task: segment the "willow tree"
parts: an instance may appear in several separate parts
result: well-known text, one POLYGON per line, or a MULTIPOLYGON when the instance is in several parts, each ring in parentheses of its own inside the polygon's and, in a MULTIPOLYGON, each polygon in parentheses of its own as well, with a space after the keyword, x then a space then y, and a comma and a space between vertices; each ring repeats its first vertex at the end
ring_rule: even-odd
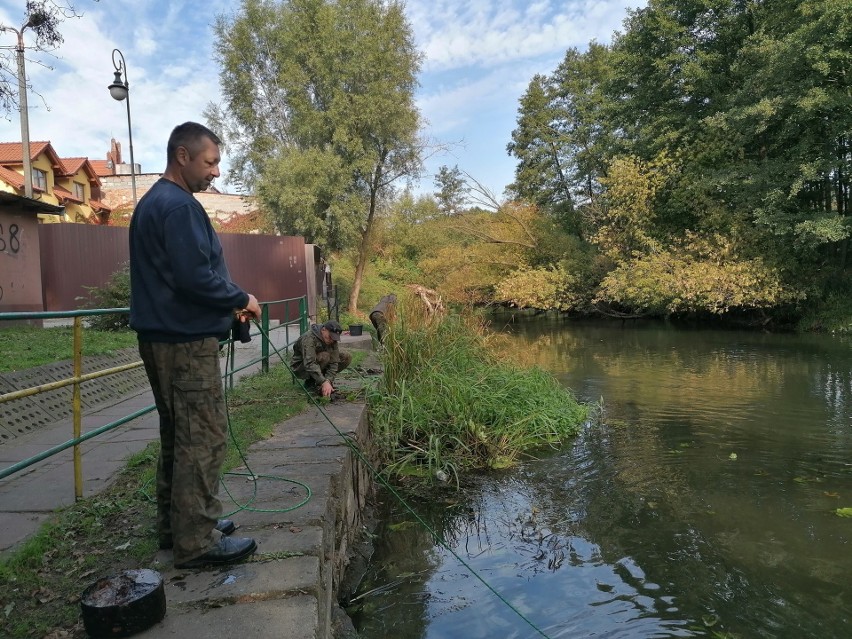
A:
POLYGON ((349 303, 351 311, 356 311, 363 273, 369 256, 370 236, 382 195, 400 178, 417 175, 421 168, 420 116, 413 99, 421 60, 401 2, 376 0, 244 0, 235 16, 220 16, 214 26, 224 105, 211 105, 206 113, 209 124, 223 135, 232 158, 231 178, 255 193, 274 218, 279 232, 299 235, 332 251, 358 246, 358 262, 349 303))

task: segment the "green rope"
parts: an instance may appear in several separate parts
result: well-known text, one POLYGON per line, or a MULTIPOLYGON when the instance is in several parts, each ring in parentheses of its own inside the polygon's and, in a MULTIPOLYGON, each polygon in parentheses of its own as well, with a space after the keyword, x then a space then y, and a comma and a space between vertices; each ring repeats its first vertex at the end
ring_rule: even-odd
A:
MULTIPOLYGON (((253 473, 247 459, 237 441, 231 424, 230 411, 228 404, 228 394, 226 384, 224 394, 228 429, 232 442, 240 458, 248 472, 241 472, 229 471, 224 473, 220 480, 222 486, 225 492, 237 508, 225 514, 224 517, 229 517, 241 511, 265 513, 284 513, 293 511, 303 506, 309 502, 312 496, 312 491, 308 485, 297 480, 279 476, 260 474, 253 473), (286 482, 300 486, 305 489, 306 495, 302 501, 291 507, 276 509, 264 509, 252 507, 257 497, 257 478, 267 479, 286 482), (253 485, 251 498, 244 504, 240 504, 230 491, 224 479, 225 476, 239 476, 251 478, 253 485)), ((267 333, 265 336, 271 346, 278 352, 267 333)), ((227 370, 229 352, 224 363, 227 370)), ((254 323, 260 328, 259 323, 254 323)))

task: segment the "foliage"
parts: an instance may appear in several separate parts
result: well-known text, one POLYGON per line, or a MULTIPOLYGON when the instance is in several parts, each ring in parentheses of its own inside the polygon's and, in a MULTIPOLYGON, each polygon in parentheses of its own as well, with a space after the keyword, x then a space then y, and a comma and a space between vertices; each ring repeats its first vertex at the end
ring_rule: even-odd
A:
POLYGON ((392 475, 427 475, 433 477, 440 472, 452 477, 472 468, 498 468, 510 465, 520 456, 542 446, 558 446, 576 433, 589 412, 549 375, 537 369, 524 370, 495 357, 482 327, 473 319, 460 316, 427 316, 415 299, 400 298, 396 318, 385 340, 384 375, 381 385, 368 396, 376 444, 385 462, 385 472, 392 475))
MULTIPOLYGON (((42 328, 17 326, 5 326, 0 323, 0 372, 20 370, 71 359, 73 355, 73 329, 69 327, 42 328)), ((136 334, 130 331, 117 332, 86 329, 83 333, 83 356, 107 355, 121 349, 135 347, 137 343, 136 334)))
POLYGON ((511 273, 500 281, 496 287, 494 295, 497 301, 521 308, 529 308, 568 311, 576 310, 584 304, 583 291, 579 289, 576 277, 561 265, 555 267, 521 268, 511 273))
POLYGON ((611 162, 607 176, 600 179, 605 191, 598 205, 589 207, 590 214, 594 219, 595 232, 591 239, 605 255, 616 261, 627 258, 638 252, 645 254, 660 250, 661 244, 654 238, 656 201, 657 195, 664 186, 673 168, 666 158, 662 157, 653 162, 646 163, 634 157, 617 157, 611 162))
POLYGON ((785 287, 777 270, 767 266, 761 258, 743 259, 738 256, 735 248, 723 238, 718 236, 709 240, 688 235, 687 240, 672 247, 649 254, 637 253, 634 259, 622 263, 605 277, 600 290, 598 301, 617 304, 635 311, 661 315, 705 311, 721 315, 733 309, 753 309, 768 308, 796 301, 801 294, 785 287))
POLYGON ((387 215, 378 221, 373 238, 373 254, 386 263, 398 265, 410 271, 411 277, 408 282, 417 281, 420 273, 418 263, 426 256, 434 255, 440 248, 452 244, 455 240, 453 232, 448 230, 443 220, 437 201, 432 196, 424 195, 414 198, 409 191, 405 191, 391 203, 387 215))
MULTIPOLYGON (((408 282, 387 277, 387 273, 381 273, 381 261, 375 261, 369 264, 365 272, 363 288, 364 312, 352 313, 345 305, 341 309, 341 321, 345 317, 349 317, 361 323, 366 319, 366 315, 379 300, 384 295, 400 291, 408 282)), ((346 301, 349 284, 353 281, 355 269, 355 256, 348 254, 334 255, 330 261, 332 267, 333 283, 339 287, 338 294, 340 301, 346 301)))
POLYGON ((133 210, 132 204, 128 204, 114 208, 110 214, 108 225, 113 226, 127 228, 129 227, 133 210))
POLYGON ((595 287, 602 275, 599 271, 601 263, 589 245, 569 234, 553 219, 543 214, 539 207, 513 202, 504 203, 495 213, 468 212, 431 227, 429 236, 435 244, 430 251, 419 254, 418 268, 423 276, 423 283, 438 290, 449 301, 462 304, 485 304, 493 302, 541 309, 588 310, 595 287), (443 238, 443 243, 437 244, 437 238, 443 238))
MULTIPOLYGON (((126 308, 130 307, 130 277, 129 262, 124 264, 110 276, 109 280, 102 287, 85 287, 89 293, 87 303, 87 307, 91 309, 105 309, 126 308)), ((118 314, 94 315, 87 318, 88 326, 96 330, 105 331, 120 331, 129 329, 129 313, 121 313, 118 314)))
POLYGON ((439 190, 434 194, 439 207, 444 214, 450 216, 458 214, 462 209, 465 204, 467 195, 469 188, 457 165, 450 169, 446 166, 441 166, 434 180, 435 185, 439 190))
POLYGON ((798 327, 799 331, 814 332, 823 332, 841 334, 852 334, 852 282, 845 280, 839 280, 825 295, 819 304, 809 305, 799 321, 798 327))
POLYGON ((420 116, 413 99, 420 59, 402 3, 376 0, 289 0, 279 3, 245 0, 234 17, 219 16, 216 23, 216 54, 222 68, 220 76, 226 108, 212 106, 206 111, 209 123, 223 134, 233 156, 232 177, 251 189, 256 187, 259 199, 273 216, 278 230, 286 234, 300 234, 332 251, 358 245, 359 256, 350 296, 350 307, 356 310, 363 272, 367 261, 372 228, 388 189, 400 177, 417 175, 421 165, 420 116))
POLYGON ((512 189, 517 198, 536 203, 559 218, 570 232, 581 232, 581 224, 577 214, 578 205, 593 203, 600 187, 596 181, 605 174, 606 154, 613 133, 608 129, 609 121, 606 111, 605 83, 613 72, 612 53, 608 48, 593 42, 583 54, 572 48, 567 51, 564 59, 552 76, 538 75, 533 77, 525 94, 520 101, 517 127, 512 133, 512 140, 506 150, 519 160, 512 189))
MULTIPOLYGON (((583 53, 571 48, 552 74, 534 76, 519 104, 518 123, 507 150, 519 160, 512 190, 519 199, 534 202, 571 234, 595 246, 612 276, 594 297, 605 305, 623 305, 627 311, 667 313, 674 308, 717 313, 744 306, 779 313, 808 295, 810 312, 847 273, 851 226, 849 205, 852 186, 852 112, 847 108, 852 87, 852 15, 845 0, 781 0, 771 3, 745 3, 738 0, 650 0, 645 7, 629 11, 623 29, 608 47, 591 43, 583 53), (696 255, 677 254, 696 237, 712 238, 714 245, 736 247, 736 263, 715 266, 696 255), (676 286, 671 292, 655 277, 676 286), (629 282, 633 268, 641 282, 629 282)), ((556 262, 538 265, 550 292, 556 291, 556 262)))

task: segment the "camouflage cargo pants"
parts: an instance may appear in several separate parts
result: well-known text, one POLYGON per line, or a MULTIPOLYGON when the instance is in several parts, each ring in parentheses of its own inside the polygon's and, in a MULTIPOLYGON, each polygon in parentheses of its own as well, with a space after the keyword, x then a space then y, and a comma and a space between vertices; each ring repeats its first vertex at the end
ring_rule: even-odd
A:
POLYGON ((222 535, 214 529, 223 508, 217 497, 220 470, 225 458, 227 422, 219 362, 219 347, 217 338, 208 338, 198 341, 178 344, 139 342, 139 349, 152 389, 160 419, 161 452, 158 465, 157 478, 158 532, 161 544, 173 543, 175 564, 179 564, 199 556, 214 547, 222 535))

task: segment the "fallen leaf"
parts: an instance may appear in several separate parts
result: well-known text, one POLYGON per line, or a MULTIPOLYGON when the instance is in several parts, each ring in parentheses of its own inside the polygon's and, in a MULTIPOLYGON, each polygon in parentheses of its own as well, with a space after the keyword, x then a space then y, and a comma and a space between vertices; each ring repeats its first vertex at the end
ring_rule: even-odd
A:
POLYGON ((729 459, 733 460, 737 460, 738 457, 736 453, 734 452, 733 452, 729 455, 729 459))
POLYGON ((4 611, 5 617, 9 617, 15 606, 15 602, 11 602, 5 606, 4 611))
POLYGON ((293 533, 298 533, 302 531, 302 529, 296 526, 292 526, 288 529, 293 533))
POLYGON ((852 507, 846 507, 844 508, 839 508, 835 511, 838 516, 848 518, 852 518, 852 507))
POLYGON ((126 550, 130 547, 130 543, 129 541, 127 542, 114 547, 114 550, 126 550))
POLYGON ((839 498, 839 493, 835 492, 824 491, 824 495, 828 497, 835 498, 839 498))

